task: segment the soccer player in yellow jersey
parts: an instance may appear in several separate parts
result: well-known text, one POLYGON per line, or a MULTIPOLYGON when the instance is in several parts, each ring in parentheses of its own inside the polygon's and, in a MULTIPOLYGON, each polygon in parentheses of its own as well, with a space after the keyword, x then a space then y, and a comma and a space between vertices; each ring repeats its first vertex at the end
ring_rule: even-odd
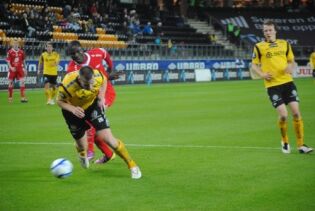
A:
POLYGON ((46 52, 43 52, 40 57, 39 61, 38 70, 38 75, 40 75, 42 71, 43 72, 45 83, 44 87, 45 93, 47 100, 47 104, 50 105, 54 105, 55 103, 54 99, 57 91, 56 87, 57 83, 57 77, 58 65, 60 60, 60 56, 57 52, 53 50, 53 46, 51 42, 46 43, 46 52))
POLYGON ((76 142, 77 149, 82 167, 87 168, 89 167, 89 161, 87 157, 87 139, 86 130, 90 128, 89 124, 85 121, 88 121, 96 130, 96 136, 101 140, 107 143, 126 163, 131 172, 131 179, 139 179, 142 175, 140 169, 135 162, 130 156, 123 142, 114 137, 111 131, 108 120, 104 112, 105 99, 104 96, 106 90, 107 78, 102 73, 97 70, 93 70, 90 66, 83 66, 81 69, 67 74, 58 88, 57 103, 62 109, 62 113, 65 120, 72 135, 76 142))
POLYGON ((277 111, 279 118, 278 123, 281 133, 282 141, 281 141, 283 153, 291 153, 287 132, 287 123, 288 113, 286 105, 291 109, 293 117, 293 123, 297 140, 297 146, 300 153, 308 153, 313 151, 313 149, 304 144, 304 128, 299 106, 299 98, 297 93, 297 89, 294 83, 293 84, 292 72, 295 66, 294 63, 294 56, 290 44, 284 40, 276 39, 276 26, 274 22, 268 20, 263 23, 263 32, 266 40, 255 44, 252 61, 252 67, 263 80, 271 102, 273 106, 277 111))
POLYGON ((309 63, 313 71, 312 72, 313 77, 315 80, 315 51, 310 55, 310 59, 309 63))

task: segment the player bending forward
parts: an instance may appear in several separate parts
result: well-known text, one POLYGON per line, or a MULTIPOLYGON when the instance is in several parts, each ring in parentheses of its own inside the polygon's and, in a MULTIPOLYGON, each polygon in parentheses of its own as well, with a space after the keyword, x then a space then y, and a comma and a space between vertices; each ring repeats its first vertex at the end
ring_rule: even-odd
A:
POLYGON ((106 90, 107 78, 99 71, 88 66, 84 66, 79 71, 75 71, 66 75, 59 87, 59 92, 57 98, 57 103, 62 109, 62 113, 65 120, 72 135, 76 142, 80 162, 83 168, 89 168, 89 161, 87 157, 87 137, 86 132, 91 126, 85 121, 88 121, 96 130, 96 136, 111 147, 126 163, 131 172, 131 179, 139 179, 142 175, 140 169, 135 162, 130 156, 123 142, 115 138, 112 133, 103 109, 105 99, 104 98, 104 94, 106 90))

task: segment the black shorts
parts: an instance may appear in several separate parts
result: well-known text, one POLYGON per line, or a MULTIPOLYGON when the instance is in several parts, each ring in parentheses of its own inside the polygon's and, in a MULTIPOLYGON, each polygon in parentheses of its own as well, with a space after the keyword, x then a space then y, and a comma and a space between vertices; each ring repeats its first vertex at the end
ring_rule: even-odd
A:
POLYGON ((86 130, 90 128, 89 122, 96 130, 96 131, 104 129, 109 128, 109 122, 106 117, 103 110, 97 104, 97 100, 95 100, 93 104, 88 108, 85 111, 85 116, 82 120, 70 112, 62 109, 62 113, 70 131, 74 139, 80 139, 84 135, 86 130))
POLYGON ((57 75, 50 75, 44 74, 44 83, 48 83, 56 85, 57 83, 57 75))
POLYGON ((270 87, 267 90, 270 100, 271 101, 274 108, 276 108, 282 104, 285 103, 286 105, 291 102, 295 102, 293 101, 299 102, 299 99, 296 86, 295 85, 293 82, 289 82, 281 85, 270 87))
POLYGON ((312 74, 315 79, 315 70, 314 68, 312 74))

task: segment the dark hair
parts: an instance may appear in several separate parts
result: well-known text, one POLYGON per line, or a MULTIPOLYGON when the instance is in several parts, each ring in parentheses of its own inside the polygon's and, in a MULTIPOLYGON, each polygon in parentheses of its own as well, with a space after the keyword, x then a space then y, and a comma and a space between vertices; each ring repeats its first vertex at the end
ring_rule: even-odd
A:
POLYGON ((272 26, 273 25, 276 31, 277 29, 277 25, 273 20, 267 19, 265 21, 264 19, 263 25, 272 26))
POLYGON ((73 41, 71 41, 68 45, 66 50, 66 54, 69 56, 73 55, 79 51, 82 51, 81 45, 79 41, 75 40, 73 41))
POLYGON ((93 76, 93 69, 89 66, 84 66, 80 68, 79 73, 80 77, 87 81, 91 80, 93 76))

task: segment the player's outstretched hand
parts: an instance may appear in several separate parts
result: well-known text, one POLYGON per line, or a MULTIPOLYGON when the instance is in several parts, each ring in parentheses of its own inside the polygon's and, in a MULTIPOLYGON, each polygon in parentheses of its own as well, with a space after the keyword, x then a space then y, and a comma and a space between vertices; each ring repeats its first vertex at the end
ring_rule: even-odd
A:
POLYGON ((122 71, 114 71, 110 73, 109 76, 108 80, 116 80, 120 78, 120 76, 124 74, 124 72, 122 71))

